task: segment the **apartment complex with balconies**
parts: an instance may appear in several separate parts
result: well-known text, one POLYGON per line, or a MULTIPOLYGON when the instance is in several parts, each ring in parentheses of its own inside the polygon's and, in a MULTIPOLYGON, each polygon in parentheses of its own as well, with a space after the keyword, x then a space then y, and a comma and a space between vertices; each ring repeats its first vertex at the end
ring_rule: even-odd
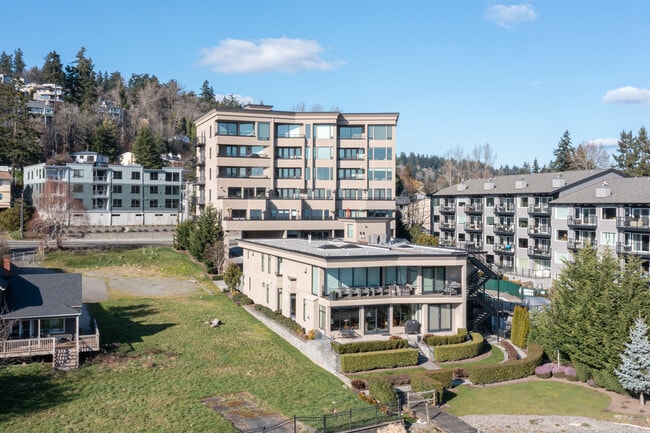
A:
POLYGON ((554 205, 568 196, 592 189, 606 181, 611 182, 623 179, 623 175, 615 170, 609 169, 503 176, 497 176, 492 178, 463 180, 458 184, 441 190, 434 194, 432 214, 434 235, 439 236, 441 246, 484 251, 487 261, 499 265, 503 273, 547 287, 560 270, 569 250, 588 244, 593 245, 596 208, 593 204, 571 206, 573 213, 569 214, 565 206, 554 205))
POLYGON ((305 237, 321 238, 342 237, 345 224, 339 219, 393 220, 395 212, 395 128, 399 116, 395 113, 373 114, 351 114, 336 112, 298 112, 274 111, 268 105, 248 105, 241 109, 215 109, 196 120, 198 139, 196 145, 196 201, 199 214, 207 205, 213 205, 220 213, 227 238, 272 238, 305 237))
POLYGON ((77 206, 71 206, 69 225, 125 226, 136 225, 175 225, 182 217, 182 205, 183 189, 182 168, 164 167, 160 169, 145 169, 139 165, 114 165, 108 163, 108 157, 92 152, 80 152, 72 154, 76 161, 60 165, 51 165, 44 163, 26 166, 24 172, 25 199, 42 212, 47 211, 39 208, 47 180, 61 181, 68 185, 71 198, 77 206))

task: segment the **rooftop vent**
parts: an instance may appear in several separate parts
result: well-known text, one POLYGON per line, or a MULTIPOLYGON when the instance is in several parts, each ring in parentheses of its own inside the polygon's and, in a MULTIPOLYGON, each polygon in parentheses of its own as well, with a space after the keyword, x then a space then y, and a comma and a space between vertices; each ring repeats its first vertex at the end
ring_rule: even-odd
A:
POLYGON ((555 188, 563 187, 566 185, 566 181, 561 173, 555 178, 553 178, 552 182, 552 186, 555 188))
POLYGON ((520 179, 515 182, 515 189, 523 189, 527 187, 527 182, 524 176, 523 175, 520 179))
POLYGON ((464 179, 461 179, 460 183, 457 184, 457 191, 463 191, 467 189, 468 188, 466 184, 464 179))
POLYGON ((607 197, 611 195, 611 189, 607 181, 604 181, 601 187, 596 188, 596 198, 602 198, 607 197))
POLYGON ((495 185, 492 178, 489 178, 484 184, 484 190, 490 190, 495 188, 495 185))

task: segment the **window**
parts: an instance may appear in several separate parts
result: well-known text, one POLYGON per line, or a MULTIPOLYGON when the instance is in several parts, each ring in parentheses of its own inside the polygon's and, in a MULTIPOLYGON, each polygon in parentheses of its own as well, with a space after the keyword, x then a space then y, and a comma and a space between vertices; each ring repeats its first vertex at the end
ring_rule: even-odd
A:
POLYGON ((158 201, 157 199, 153 199, 149 201, 150 205, 149 207, 152 208, 157 208, 158 206, 158 201))
POLYGON ((338 178, 341 179, 360 180, 364 179, 364 169, 360 168, 359 169, 349 168, 340 168, 338 171, 338 178))
POLYGON ((523 228, 527 228, 528 226, 528 219, 526 218, 519 218, 518 221, 518 227, 523 228))
POLYGON ((180 174, 177 172, 167 172, 165 175, 165 181, 168 182, 179 182, 180 178, 180 174))
POLYGON ((120 180, 122 179, 122 171, 116 170, 117 171, 113 171, 113 179, 120 180))
POLYGON ((317 180, 332 180, 333 168, 329 167, 318 167, 316 170, 316 175, 317 180))
POLYGON ((122 207, 122 199, 113 199, 112 202, 112 207, 122 207))
POLYGON ((616 208, 603 208, 602 211, 602 219, 605 220, 615 220, 616 218, 616 208))
POLYGON ((258 139, 261 140, 266 141, 270 140, 270 123, 266 122, 259 122, 258 125, 258 139))
POLYGON ((73 193, 83 193, 84 185, 82 184, 73 184, 73 193))
POLYGON ((601 245, 614 246, 616 245, 616 233, 612 232, 602 232, 601 235, 601 245))
POLYGON ((81 169, 74 169, 73 172, 73 177, 78 178, 84 177, 83 176, 83 170, 81 169))
POLYGON ((494 236, 492 235, 486 235, 485 242, 488 245, 494 245, 494 236))
POLYGON ((528 238, 518 238, 518 247, 521 248, 528 248, 528 238))
POLYGON ((319 139, 330 139, 334 138, 334 125, 314 125, 314 138, 319 139))
POLYGON ((166 199, 165 202, 165 208, 172 209, 178 209, 179 205, 179 200, 177 199, 166 199))
POLYGON ((355 160, 359 159, 360 160, 364 159, 364 149, 360 148, 340 148, 339 151, 339 159, 350 159, 355 160))
POLYGON ((278 168, 276 172, 276 177, 279 178, 289 179, 292 178, 300 178, 302 173, 301 168, 278 168))
POLYGON ((330 147, 322 147, 318 146, 320 147, 316 147, 315 155, 315 159, 323 160, 327 160, 332 159, 333 155, 332 154, 332 148, 330 147))
POLYGON ((254 136, 254 123, 250 122, 243 123, 231 122, 217 122, 217 135, 244 136, 254 136))
POLYGON ((520 200, 520 207, 528 208, 528 197, 521 197, 520 200))
POLYGON ((276 149, 276 157, 279 159, 302 159, 302 147, 280 147, 276 149))
POLYGON ((568 235, 568 231, 566 230, 557 230, 556 235, 556 240, 563 241, 567 241, 568 235))
POLYGON ((117 194, 122 193, 122 185, 113 185, 112 188, 112 193, 117 194))
POLYGON ((41 319, 41 333, 52 334, 61 333, 65 332, 64 323, 64 318, 60 318, 56 319, 41 319))
POLYGON ((132 199, 131 202, 131 208, 139 208, 140 206, 140 200, 138 199, 132 199))
POLYGON ((392 126, 388 125, 371 125, 368 127, 369 135, 369 139, 374 140, 392 140, 392 126))
POLYGON ((300 137, 300 125, 296 124, 278 124, 276 127, 276 134, 278 137, 291 138, 295 138, 300 137))
POLYGON ((392 148, 388 147, 370 147, 369 150, 369 160, 392 160, 392 148))
POLYGON ((134 171, 135 172, 131 172, 131 179, 134 180, 140 180, 140 172, 134 171))
POLYGON ((138 185, 131 185, 131 194, 139 194, 140 192, 140 186, 138 185))
POLYGON ((152 185, 154 186, 150 186, 150 194, 158 194, 158 186, 156 185, 152 185))
POLYGON ((435 305, 428 305, 428 314, 429 332, 435 332, 450 331, 452 328, 452 311, 451 304, 437 304, 435 305))
POLYGON ((150 172, 149 174, 150 180, 158 180, 158 174, 160 173, 156 172, 150 172))
POLYGON ((325 330, 326 328, 326 310, 325 306, 320 305, 322 306, 319 306, 319 329, 325 330))
POLYGON ((363 126, 341 126, 339 129, 339 139, 358 139, 363 138, 363 126))
POLYGON ((486 225, 489 226, 493 226, 494 224, 494 217, 492 216, 486 216, 486 225))

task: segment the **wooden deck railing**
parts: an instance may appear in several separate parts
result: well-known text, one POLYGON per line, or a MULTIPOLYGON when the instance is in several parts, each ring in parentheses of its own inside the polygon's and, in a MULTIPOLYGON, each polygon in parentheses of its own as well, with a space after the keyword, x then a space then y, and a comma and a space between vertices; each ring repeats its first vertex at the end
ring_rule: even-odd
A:
POLYGON ((0 341, 0 357, 4 358, 15 357, 25 357, 30 356, 45 355, 53 353, 56 338, 34 338, 32 339, 24 339, 0 341))

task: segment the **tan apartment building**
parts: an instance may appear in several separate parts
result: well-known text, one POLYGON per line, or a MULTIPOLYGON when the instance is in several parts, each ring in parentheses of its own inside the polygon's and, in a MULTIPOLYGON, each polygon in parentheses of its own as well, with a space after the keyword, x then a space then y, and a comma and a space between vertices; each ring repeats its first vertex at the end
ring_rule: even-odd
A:
MULTIPOLYGON (((199 213, 208 205, 213 205, 220 213, 224 230, 231 242, 237 238, 304 238, 323 239, 343 236, 343 218, 393 220, 395 215, 395 131, 398 113, 378 113, 302 112, 274 111, 267 105, 248 105, 241 109, 220 109, 212 110, 196 120, 198 138, 196 146, 197 170, 196 204, 199 213)), ((390 223, 394 233, 394 222, 390 223)))
POLYGON ((12 187, 13 179, 12 173, 8 170, 4 170, 0 169, 0 209, 7 209, 11 207, 11 191, 12 187))

